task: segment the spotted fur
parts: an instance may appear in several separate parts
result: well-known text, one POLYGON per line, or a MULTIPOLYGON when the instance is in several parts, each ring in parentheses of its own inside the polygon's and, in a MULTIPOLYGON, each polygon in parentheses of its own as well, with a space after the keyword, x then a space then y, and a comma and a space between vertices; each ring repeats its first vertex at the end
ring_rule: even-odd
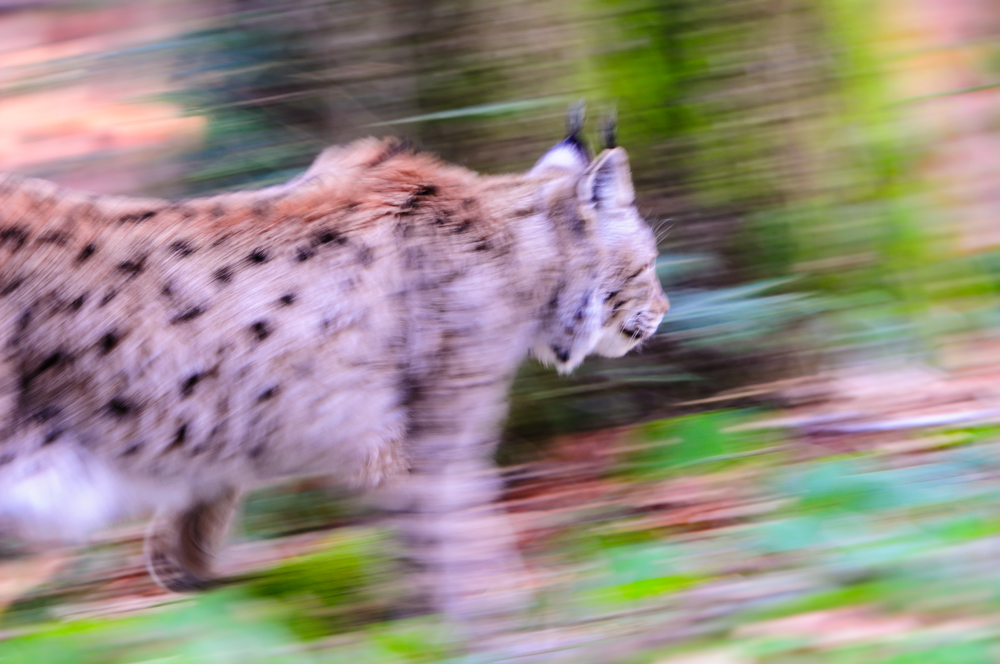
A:
POLYGON ((490 460, 505 411, 505 396, 517 366, 529 351, 566 373, 591 353, 619 356, 654 332, 668 305, 652 270, 656 243, 634 208, 627 156, 619 147, 591 159, 574 135, 554 148, 526 175, 484 177, 415 152, 400 143, 365 140, 325 151, 304 175, 280 187, 179 201, 96 196, 64 190, 46 181, 0 176, 0 514, 24 516, 32 481, 57 467, 108 480, 125 498, 109 504, 101 488, 102 515, 151 496, 157 510, 146 546, 150 570, 163 586, 177 590, 201 587, 209 580, 210 549, 220 540, 238 496, 245 488, 290 475, 323 474, 363 488, 398 479, 385 502, 425 530, 423 556, 448 580, 427 585, 436 606, 457 614, 477 610, 484 570, 514 559, 502 516, 483 509, 496 494, 490 460), (497 545, 466 557, 454 540, 491 534, 497 545))

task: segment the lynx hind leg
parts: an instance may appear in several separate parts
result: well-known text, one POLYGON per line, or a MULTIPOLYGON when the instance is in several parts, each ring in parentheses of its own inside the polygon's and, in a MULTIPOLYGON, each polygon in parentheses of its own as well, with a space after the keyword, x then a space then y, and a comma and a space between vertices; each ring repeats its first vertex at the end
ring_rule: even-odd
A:
POLYGON ((148 570, 156 583, 167 591, 184 592, 206 589, 214 585, 211 569, 214 555, 224 538, 239 501, 239 492, 231 487, 210 500, 203 500, 189 505, 182 510, 159 513, 150 525, 145 542, 145 553, 148 570))

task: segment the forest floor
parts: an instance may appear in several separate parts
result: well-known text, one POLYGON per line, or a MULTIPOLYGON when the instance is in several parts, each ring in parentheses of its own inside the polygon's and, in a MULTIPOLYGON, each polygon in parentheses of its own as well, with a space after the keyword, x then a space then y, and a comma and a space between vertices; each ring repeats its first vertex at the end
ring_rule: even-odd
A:
POLYGON ((0 561, 0 662, 493 662, 623 662, 667 664, 848 663, 987 664, 1000 659, 1000 367, 970 363, 947 374, 924 369, 862 370, 756 387, 718 396, 699 414, 555 439, 535 461, 507 469, 506 507, 512 516, 537 600, 524 627, 487 640, 472 655, 437 616, 393 618, 394 571, 385 535, 363 511, 318 485, 304 484, 261 492, 252 497, 221 565, 227 575, 245 575, 245 580, 194 596, 167 595, 151 584, 141 561, 141 526, 113 530, 83 549, 55 551, 0 561), (753 407, 763 394, 776 407, 753 407))

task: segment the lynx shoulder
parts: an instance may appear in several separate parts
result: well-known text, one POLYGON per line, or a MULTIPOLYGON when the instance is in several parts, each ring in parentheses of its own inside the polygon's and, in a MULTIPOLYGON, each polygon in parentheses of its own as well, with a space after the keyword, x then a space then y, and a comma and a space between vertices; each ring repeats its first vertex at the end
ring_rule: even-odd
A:
MULTIPOLYGON (((450 491, 471 468, 488 471, 512 376, 528 352, 566 373, 591 353, 619 356, 654 332, 668 306, 654 273, 654 238, 635 210, 627 156, 619 147, 591 159, 573 135, 547 153, 529 173, 487 178, 386 141, 367 139, 325 151, 304 175, 280 187, 178 201, 98 196, 63 190, 48 182, 2 175, 0 184, 0 515, 21 523, 83 524, 95 511, 104 519, 146 500, 156 511, 146 546, 150 569, 161 584, 175 591, 199 586, 210 578, 210 555, 244 489, 282 477, 323 474, 362 488, 405 477, 414 512, 457 513, 493 498, 489 487, 450 491), (47 480, 69 495, 59 498, 33 487, 47 480)), ((456 611, 467 585, 461 580, 436 586, 436 606, 456 611)))

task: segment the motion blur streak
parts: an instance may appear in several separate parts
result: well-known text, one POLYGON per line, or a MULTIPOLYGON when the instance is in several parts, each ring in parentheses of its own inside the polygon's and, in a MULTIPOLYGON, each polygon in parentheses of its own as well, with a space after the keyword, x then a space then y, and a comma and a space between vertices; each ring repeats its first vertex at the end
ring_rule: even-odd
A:
MULTIPOLYGON (((390 531, 366 500, 310 479, 251 494, 220 559, 220 569, 233 583, 180 600, 153 587, 141 565, 141 525, 106 531, 77 549, 31 549, 15 538, 0 539, 0 661, 177 661, 386 662, 475 661, 638 662, 740 664, 763 662, 993 662, 999 658, 997 549, 1000 545, 1000 340, 1000 197, 1000 18, 998 0, 284 0, 0 0, 0 169, 89 191, 173 199, 284 183, 301 173, 324 148, 367 136, 400 136, 443 159, 483 173, 526 172, 562 135, 566 105, 587 100, 590 144, 599 148, 598 119, 615 109, 634 180, 637 206, 658 239, 657 272, 672 308, 638 354, 587 361, 568 377, 529 362, 515 380, 500 460, 504 501, 526 569, 494 584, 531 598, 519 616, 473 644, 445 618, 406 604, 407 575, 390 531)), ((89 518, 115 512, 84 457, 53 461, 92 481, 67 484, 51 473, 6 494, 26 510, 67 502, 58 526, 82 537, 89 518)))

